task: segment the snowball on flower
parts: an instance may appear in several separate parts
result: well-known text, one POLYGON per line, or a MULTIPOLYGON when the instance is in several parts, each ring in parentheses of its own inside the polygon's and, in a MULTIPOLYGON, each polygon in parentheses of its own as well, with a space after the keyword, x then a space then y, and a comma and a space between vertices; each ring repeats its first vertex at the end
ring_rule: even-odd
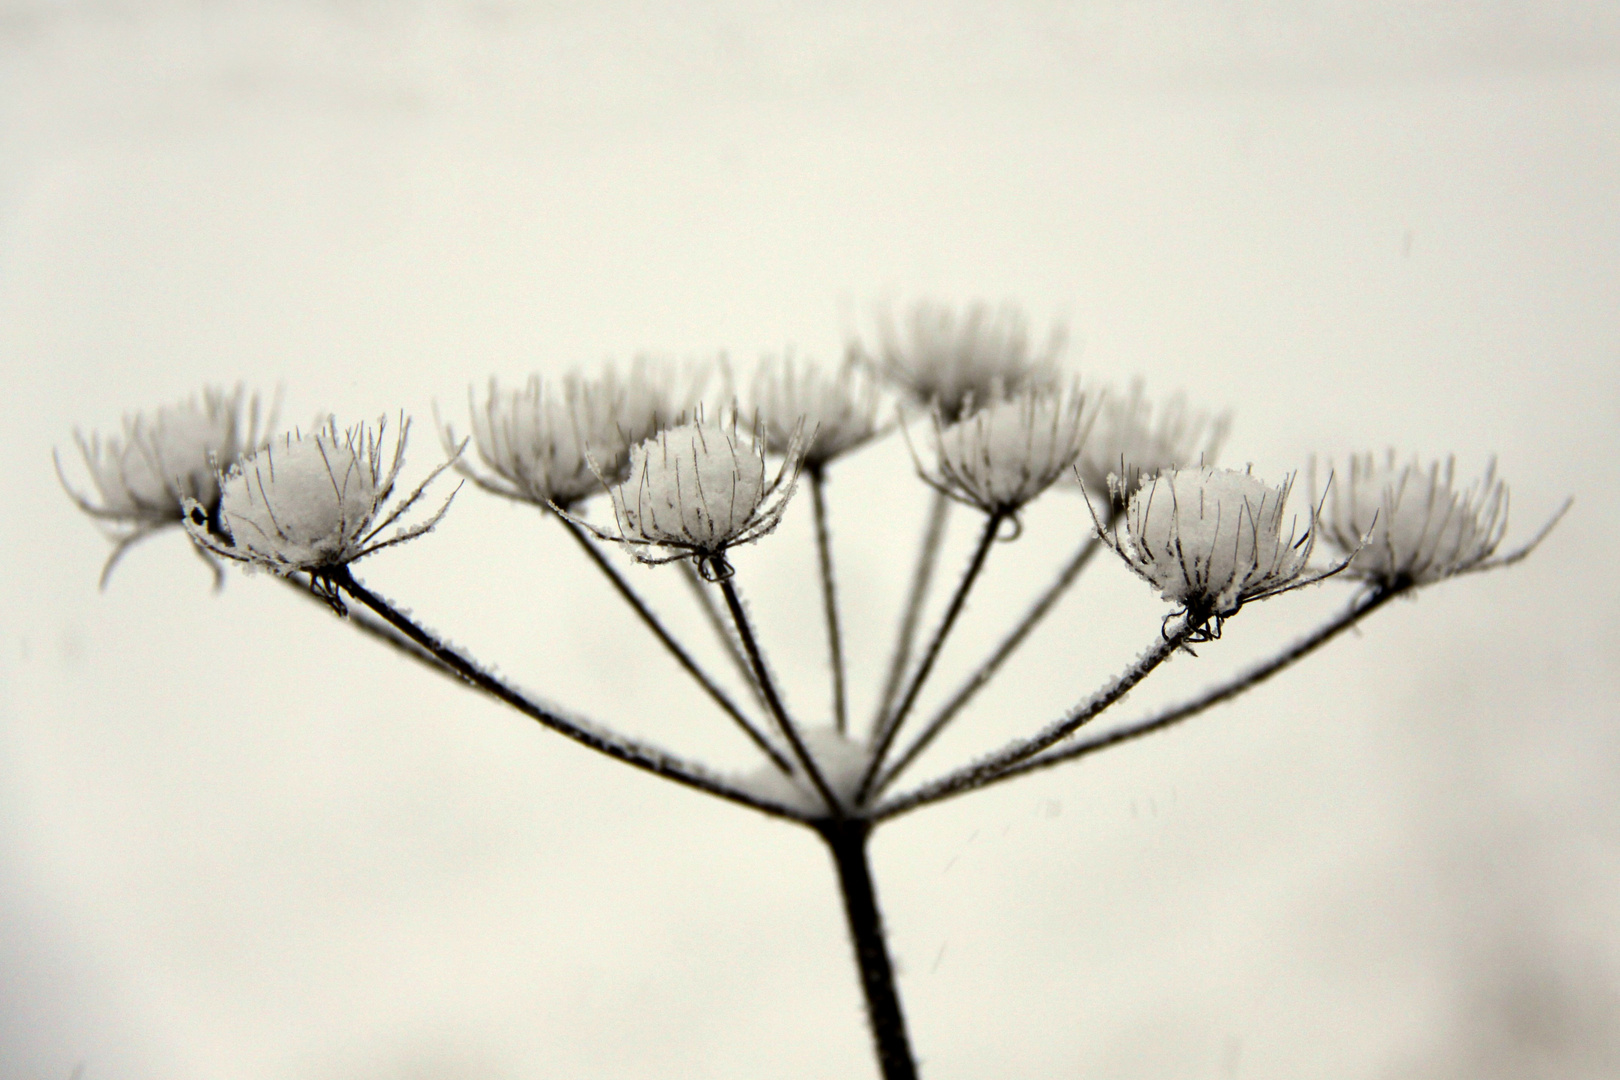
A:
POLYGON ((1501 558, 1493 558, 1506 532, 1509 496, 1505 484, 1496 477, 1493 461, 1482 478, 1460 491, 1455 484, 1453 459, 1426 465, 1417 459, 1399 465, 1392 450, 1381 463, 1371 453, 1351 458, 1348 479, 1338 478, 1328 486, 1324 536, 1349 559, 1347 573, 1389 589, 1427 584, 1450 576, 1493 567, 1523 558, 1554 525, 1556 517, 1526 546, 1501 558))
MULTIPOLYGON (((1312 582, 1327 574, 1303 577, 1314 542, 1315 514, 1303 535, 1297 535, 1292 525, 1283 533, 1283 515, 1293 478, 1274 488, 1244 471, 1196 467, 1166 471, 1145 480, 1129 497, 1124 517, 1125 536, 1122 540, 1117 528, 1104 538, 1134 571, 1159 589, 1164 599, 1179 606, 1196 630, 1192 640, 1206 640, 1219 634, 1220 620, 1235 613, 1245 602, 1260 599, 1312 582)), ((1121 498, 1116 481, 1114 498, 1121 498)))
POLYGON ((1033 386, 1052 386, 1056 381, 1056 361, 1065 340, 1060 329, 1054 328, 1043 351, 1032 353, 1025 315, 1011 304, 995 310, 981 303, 961 311, 939 304, 921 303, 912 308, 903 334, 890 323, 883 328, 880 372, 918 404, 938 411, 950 422, 976 407, 1033 386))
MULTIPOLYGON (((481 400, 469 390, 473 442, 485 472, 461 461, 457 468, 484 489, 516 500, 570 507, 603 490, 601 475, 618 479, 627 465, 629 446, 653 434, 673 408, 661 380, 637 377, 647 374, 646 364, 636 365, 629 382, 621 382, 610 367, 595 379, 574 372, 550 382, 533 375, 521 389, 505 389, 493 378, 481 400)), ((448 450, 455 451, 457 439, 448 424, 441 429, 448 450)))
POLYGON ((869 371, 852 355, 832 374, 811 363, 797 362, 790 356, 765 358, 756 370, 751 397, 768 452, 785 455, 798 433, 803 432, 805 467, 816 471, 835 458, 866 443, 878 433, 878 388, 869 371))
POLYGON ((384 447, 386 421, 379 421, 374 430, 359 425, 341 432, 331 420, 325 427, 313 433, 288 435, 246 457, 222 476, 217 528, 210 529, 205 509, 194 499, 185 500, 185 527, 195 541, 217 555, 283 575, 301 570, 317 578, 383 548, 415 538, 432 529, 448 509, 449 500, 424 522, 381 535, 420 499, 426 487, 450 462, 439 465, 418 488, 385 512, 401 467, 410 423, 402 421, 391 454, 384 447))
POLYGON ((1013 515, 1069 471, 1082 449, 1095 416, 1086 394, 1073 384, 1063 389, 1030 388, 1008 398, 998 400, 949 425, 937 410, 933 418, 933 438, 937 467, 931 472, 919 463, 922 478, 941 491, 991 514, 1013 515))
POLYGON ((1127 395, 1108 394, 1103 397, 1097 421, 1078 460, 1076 472, 1086 491, 1100 496, 1110 494, 1110 477, 1117 477, 1118 498, 1113 500, 1115 512, 1124 510, 1124 499, 1139 487, 1143 479, 1192 464, 1212 464, 1229 426, 1229 417, 1190 410, 1181 396, 1173 397, 1157 408, 1145 398, 1141 381, 1135 381, 1127 395))
POLYGON ((569 515, 599 537, 624 543, 641 562, 659 563, 692 557, 705 578, 721 580, 732 572, 724 554, 728 547, 758 539, 777 528, 803 463, 802 435, 793 439, 774 478, 766 467, 764 439, 757 433, 746 441, 738 433, 734 413, 729 423, 711 423, 700 418, 665 430, 631 448, 626 478, 609 489, 618 531, 611 534, 569 515))
POLYGON ((86 513, 111 525, 117 543, 102 572, 103 586, 124 551, 135 542, 164 527, 181 524, 185 517, 185 501, 192 500, 200 507, 209 528, 216 524, 220 497, 217 474, 231 466, 256 439, 258 400, 253 399, 244 425, 244 391, 239 387, 228 393, 215 387, 204 390, 201 401, 194 399, 124 418, 122 436, 75 436, 92 479, 101 496, 98 503, 76 492, 63 476, 59 458, 56 470, 71 498, 86 513))

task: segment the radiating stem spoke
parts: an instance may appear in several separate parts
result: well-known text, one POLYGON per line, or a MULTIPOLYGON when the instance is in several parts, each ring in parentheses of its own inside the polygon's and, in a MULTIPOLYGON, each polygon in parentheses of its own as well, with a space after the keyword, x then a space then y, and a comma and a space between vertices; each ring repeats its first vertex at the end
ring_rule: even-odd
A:
POLYGON ((847 712, 844 662, 824 488, 825 484, 824 467, 807 468, 812 503, 825 618, 827 630, 832 681, 834 719, 836 728, 841 734, 847 732, 847 712))
POLYGON ((873 737, 877 737, 883 728, 908 667, 918 625, 943 539, 951 501, 942 491, 934 490, 928 520, 918 555, 884 686, 873 719, 873 737))

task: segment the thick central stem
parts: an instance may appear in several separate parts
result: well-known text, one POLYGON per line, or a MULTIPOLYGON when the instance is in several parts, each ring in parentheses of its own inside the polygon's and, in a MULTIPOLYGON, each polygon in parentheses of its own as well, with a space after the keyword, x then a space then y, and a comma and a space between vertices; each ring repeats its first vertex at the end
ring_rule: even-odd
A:
POLYGON ((870 822, 847 820, 823 822, 816 827, 831 851, 838 874, 858 968, 860 972, 875 1049, 884 1080, 916 1080, 917 1075, 874 890, 867 853, 870 822))

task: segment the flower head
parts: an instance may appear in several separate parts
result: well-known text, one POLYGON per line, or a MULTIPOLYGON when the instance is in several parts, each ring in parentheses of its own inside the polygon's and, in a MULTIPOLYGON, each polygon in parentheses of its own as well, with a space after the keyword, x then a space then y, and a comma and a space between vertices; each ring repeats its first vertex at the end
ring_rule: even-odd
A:
POLYGON ((341 432, 331 420, 324 428, 310 434, 290 434, 247 457, 222 476, 217 528, 210 528, 205 510, 195 499, 185 499, 185 527, 194 540, 216 555, 281 574, 302 571, 318 576, 384 548, 417 537, 433 528, 448 508, 449 501, 427 520, 380 538, 422 495, 428 483, 451 463, 440 464, 418 488, 384 513, 401 467, 409 423, 402 422, 390 457, 384 446, 385 422, 380 421, 374 432, 360 425, 341 432))
POLYGON ((1196 626, 1215 619, 1214 626, 1202 632, 1204 639, 1218 634, 1220 620, 1235 613, 1245 602, 1270 596, 1315 580, 1302 578, 1314 541, 1314 527, 1297 536, 1294 529, 1282 530, 1284 507, 1292 486, 1292 476, 1278 487, 1269 486, 1245 471, 1196 467, 1166 471, 1147 479, 1129 497, 1124 519, 1127 537, 1122 541, 1116 531, 1105 539, 1137 574, 1158 588, 1164 599, 1178 605, 1196 626))
POLYGON ((717 579, 731 573, 723 554, 729 547, 758 539, 777 528, 802 465, 802 436, 793 440, 774 479, 766 468, 764 440, 757 434, 746 441, 738 435, 734 414, 730 424, 709 423, 699 419, 669 428, 631 448, 626 478, 609 489, 618 531, 616 536, 579 521, 599 537, 624 543, 641 562, 661 563, 691 556, 705 575, 717 579))
POLYGON ((98 503, 78 493, 62 478, 65 489, 83 511, 110 524, 117 543, 102 572, 103 585, 122 554, 133 543, 164 527, 182 524, 187 499, 198 503, 208 523, 215 523, 220 500, 218 472, 231 466, 256 440, 258 401, 254 398, 244 427, 244 392, 240 386, 229 393, 216 388, 206 388, 200 402, 195 398, 148 413, 125 416, 121 436, 75 436, 100 498, 98 503))
POLYGON ((1030 386, 1049 386, 1056 382, 1056 361, 1063 344, 1063 333, 1055 327, 1043 352, 1032 354, 1025 315, 1011 304, 996 310, 980 303, 960 312, 946 306, 921 302, 912 309, 904 335, 890 325, 884 328, 880 371, 919 405, 937 410, 949 422, 982 405, 1030 386))
POLYGON ((1398 464, 1392 450, 1381 464, 1371 453, 1351 458, 1348 481, 1329 485, 1324 536, 1350 559, 1347 573, 1390 587, 1427 583, 1490 565, 1507 527, 1508 490, 1495 474, 1493 461, 1481 479, 1462 491, 1454 487, 1454 461, 1398 464))
POLYGON ((1128 396, 1104 395, 1096 425, 1077 463, 1078 477, 1088 492, 1107 493, 1117 489, 1116 511, 1124 508, 1123 499, 1139 488, 1143 479, 1194 463, 1211 465, 1229 426, 1229 418, 1189 410, 1181 396, 1173 397, 1156 410, 1144 396, 1141 382, 1133 382, 1128 396), (1117 477, 1117 484, 1111 489, 1109 477, 1117 477))
POLYGON ((752 399, 768 452, 784 455, 799 431, 805 432, 805 466, 816 469, 873 438, 877 433, 878 387, 868 371, 851 356, 831 375, 811 363, 796 364, 791 357, 769 358, 761 363, 754 376, 752 399))
POLYGON ((1087 395, 1072 385, 1064 390, 1029 388, 1012 397, 996 401, 948 426, 937 411, 932 420, 938 470, 932 474, 918 465, 925 480, 946 493, 990 513, 1012 515, 1068 472, 1080 453, 1096 413, 1088 406, 1087 395))

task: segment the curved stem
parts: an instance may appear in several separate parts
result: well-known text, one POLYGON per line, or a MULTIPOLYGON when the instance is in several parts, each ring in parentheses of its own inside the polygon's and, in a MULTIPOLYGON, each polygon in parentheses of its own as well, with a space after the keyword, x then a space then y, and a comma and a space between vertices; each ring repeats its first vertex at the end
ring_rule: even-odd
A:
POLYGON ((918 624, 944 535, 951 500, 941 491, 934 489, 930 506, 928 522, 924 533, 883 690, 873 720, 873 736, 879 733, 888 716, 909 662, 918 624))
POLYGON ((718 582, 760 688, 766 699, 771 713, 793 750, 796 757, 824 801, 830 814, 835 818, 843 818, 843 807, 830 788, 783 706, 731 577, 724 577, 718 582))
POLYGON ((872 816, 875 821, 895 816, 908 810, 983 786, 998 778, 1007 769, 1038 754, 1089 722, 1123 697, 1180 648, 1197 627, 1184 618, 1174 630, 1166 633, 1125 671, 1062 718, 1027 740, 1016 741, 990 756, 938 779, 881 807, 872 816))
POLYGON ((941 709, 876 785, 879 793, 887 789, 993 676, 1070 587, 1100 547, 1100 540, 1094 535, 1083 543, 1054 581, 1024 616, 1015 628, 941 709))
POLYGON ((859 819, 818 824, 817 830, 827 844, 837 870, 857 966, 860 973, 875 1050, 884 1080, 916 1080, 917 1074, 876 899, 867 852, 870 824, 859 819))
POLYGON ((667 631, 658 619, 611 564, 582 528, 560 515, 555 516, 573 536, 622 597, 680 665, 773 763, 784 774, 791 774, 791 766, 780 753, 748 719, 721 689, 713 682, 684 649, 667 631))
POLYGON ((819 466, 808 468, 824 609, 828 636, 830 664, 832 673, 833 707, 836 729, 841 733, 847 732, 847 712, 844 662, 824 490, 825 480, 824 467, 819 466))
POLYGON ((1359 599, 1342 613, 1275 656, 1204 692, 1197 697, 1143 719, 1097 735, 1072 745, 1048 751, 1004 770, 985 785, 1087 756, 1109 747, 1133 740, 1174 725, 1256 686, 1320 647, 1405 590, 1373 590, 1359 599))
POLYGON ((665 751, 640 744, 566 718, 533 701, 491 675, 447 645, 353 578, 346 564, 324 573, 334 589, 341 589, 370 610, 463 681, 556 732, 612 758, 661 777, 770 815, 803 823, 803 814, 734 788, 665 751))
POLYGON ((988 515, 982 532, 969 564, 925 653, 898 707, 882 729, 856 797, 857 805, 865 802, 887 752, 922 688, 942 647, 963 607, 968 594, 981 571, 1005 515, 993 511, 988 515))
POLYGON ((699 572, 691 560, 680 560, 679 565, 683 579, 698 602, 701 610, 728 658, 761 707, 769 711, 769 707, 752 671, 749 662, 727 620, 709 591, 709 584, 699 572))

